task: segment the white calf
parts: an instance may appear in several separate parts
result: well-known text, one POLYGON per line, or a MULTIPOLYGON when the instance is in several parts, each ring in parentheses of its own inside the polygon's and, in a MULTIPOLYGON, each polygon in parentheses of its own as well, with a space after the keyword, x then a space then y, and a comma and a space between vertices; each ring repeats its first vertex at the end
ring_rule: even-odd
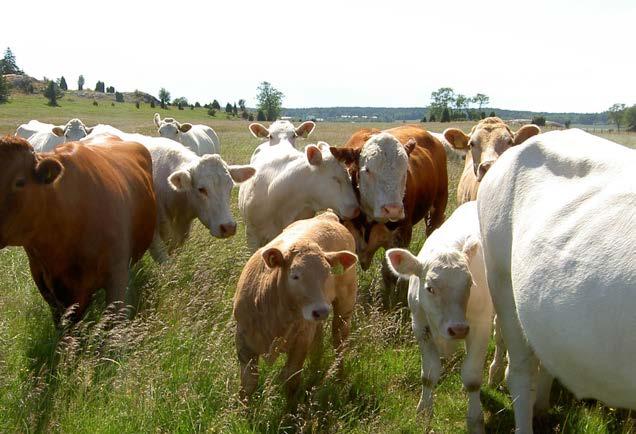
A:
POLYGON ((92 128, 88 128, 78 119, 71 119, 65 126, 55 126, 51 124, 46 124, 38 121, 32 120, 27 124, 21 125, 16 132, 16 135, 27 139, 37 152, 49 152, 55 149, 60 144, 73 141, 77 141, 82 139, 92 132, 92 128), (31 132, 31 136, 25 136, 31 132))
POLYGON ((499 324, 509 352, 508 386, 512 396, 517 430, 524 433, 532 432, 532 401, 539 363, 579 398, 596 398, 611 406, 636 409, 636 377, 633 370, 636 357, 636 267, 634 256, 636 248, 636 175, 636 151, 578 130, 566 130, 538 135, 504 152, 482 180, 477 201, 488 281, 499 324))
POLYGON ((245 222, 248 245, 253 251, 266 244, 279 234, 288 224, 300 219, 312 217, 317 211, 331 208, 342 218, 354 218, 359 212, 357 201, 347 170, 332 155, 327 144, 321 142, 316 145, 308 145, 303 152, 289 146, 273 146, 263 150, 250 162, 257 170, 257 175, 240 186, 239 195, 239 207, 245 222))
POLYGON ((215 131, 207 125, 193 125, 189 123, 180 123, 172 118, 167 118, 161 119, 159 114, 155 113, 154 118, 154 122, 158 129, 160 136, 176 141, 201 156, 207 154, 220 154, 220 141, 215 131))
POLYGON ((448 357, 456 350, 459 340, 465 339, 467 354, 461 372, 462 380, 469 397, 467 423, 469 432, 484 432, 484 422, 479 393, 482 382, 482 373, 491 332, 494 312, 486 280, 476 206, 476 202, 469 202, 459 207, 444 224, 429 236, 417 257, 404 249, 389 249, 386 254, 388 263, 394 273, 401 277, 409 278, 408 304, 412 315, 412 327, 421 352, 421 363, 422 393, 417 410, 430 418, 433 411, 433 390, 440 378, 441 368, 440 357, 448 357))

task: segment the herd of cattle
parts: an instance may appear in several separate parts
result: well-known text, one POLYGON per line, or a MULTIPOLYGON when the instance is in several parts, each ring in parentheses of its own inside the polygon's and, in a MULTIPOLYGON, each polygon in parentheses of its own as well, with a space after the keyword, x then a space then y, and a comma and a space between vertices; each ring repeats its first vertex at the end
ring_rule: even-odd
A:
POLYGON ((332 340, 341 364, 357 294, 356 261, 366 270, 380 246, 386 249, 382 273, 388 289, 401 277, 409 281, 408 298, 413 330, 421 352, 422 394, 417 410, 432 417, 433 390, 441 375, 440 357, 449 355, 465 339, 467 355, 460 375, 469 398, 467 425, 470 432, 485 431, 479 392, 494 318, 496 351, 489 373, 489 384, 499 384, 506 374, 519 432, 532 432, 532 415, 548 410, 551 383, 555 377, 578 397, 596 398, 611 406, 636 409, 636 377, 632 371, 636 353, 636 268, 634 257, 636 250, 636 152, 576 129, 543 133, 535 126, 527 125, 514 132, 499 118, 485 118, 468 135, 452 127, 440 135, 410 124, 385 130, 360 129, 340 148, 320 142, 298 149, 295 140, 313 133, 316 124, 307 121, 296 128, 288 121, 249 125, 250 132, 264 141, 253 153, 249 165, 229 165, 221 158, 219 138, 210 127, 179 122, 156 115, 154 119, 160 138, 127 133, 105 124, 89 128, 76 118, 61 127, 32 121, 0 140, 0 246, 24 246, 33 277, 56 322, 72 306, 75 320, 82 317, 95 291, 104 287, 108 303, 124 301, 130 267, 148 250, 157 262, 163 262, 187 240, 192 222, 197 217, 215 238, 231 237, 237 230, 230 208, 231 188, 240 183, 239 208, 246 226, 247 242, 253 253, 240 276, 234 302, 242 399, 248 399, 257 387, 259 356, 272 361, 281 351, 289 355, 281 375, 290 396, 298 390, 305 357, 322 338, 322 325, 333 310, 332 340), (457 194, 459 208, 445 221, 448 194, 447 152, 450 148, 467 155, 457 194), (427 239, 417 257, 408 251, 414 225, 423 220, 427 239))

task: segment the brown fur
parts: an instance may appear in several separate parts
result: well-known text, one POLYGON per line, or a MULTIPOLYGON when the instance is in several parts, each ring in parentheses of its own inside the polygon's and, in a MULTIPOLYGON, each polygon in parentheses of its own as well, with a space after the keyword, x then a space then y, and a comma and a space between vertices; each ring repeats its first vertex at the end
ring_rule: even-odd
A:
POLYGON ((99 145, 72 143, 63 144, 51 153, 34 153, 32 147, 22 139, 5 137, 0 140, 0 201, 5 202, 0 213, 0 248, 8 245, 24 247, 29 259, 32 276, 39 290, 50 306, 56 323, 65 309, 77 303, 74 319, 82 318, 95 290, 106 288, 108 302, 124 301, 129 265, 139 260, 151 242, 156 218, 155 196, 152 187, 152 165, 149 152, 140 144, 113 139, 99 145), (25 184, 19 189, 17 179, 25 184))
MULTIPOLYGON (((363 236, 363 240, 356 239, 357 245, 366 247, 365 251, 358 251, 358 254, 370 261, 378 248, 406 247, 410 244, 413 226, 421 220, 426 218, 426 231, 427 235, 443 223, 448 196, 448 182, 446 160, 446 153, 442 144, 424 129, 414 125, 405 125, 383 131, 393 135, 403 144, 409 144, 412 138, 416 142, 410 153, 405 194, 403 202, 406 217, 399 222, 386 224, 367 222, 367 216, 362 215, 351 223, 355 229, 351 232, 358 237, 363 236), (386 228, 373 228, 373 225, 382 225, 386 228), (375 239, 369 239, 373 232, 375 239), (386 235, 389 230, 392 234, 386 235)), ((368 128, 357 131, 341 148, 331 148, 333 154, 347 165, 356 191, 358 190, 359 160, 361 149, 370 137, 382 131, 368 128)), ((361 264, 368 267, 368 264, 361 264)))
MULTIPOLYGON (((238 356, 241 367, 241 394, 243 398, 249 397, 257 386, 259 356, 264 355, 272 362, 280 351, 288 354, 287 362, 281 375, 288 393, 293 394, 300 384, 300 375, 306 356, 312 346, 320 346, 322 335, 322 323, 304 320, 298 298, 299 294, 289 292, 288 282, 291 263, 303 267, 303 273, 315 273, 315 282, 325 282, 320 288, 323 300, 333 306, 332 341, 334 347, 340 352, 349 333, 349 322, 356 299, 357 283, 354 260, 341 275, 332 275, 321 267, 311 269, 310 257, 321 257, 321 263, 328 265, 325 261, 326 252, 347 251, 352 252, 356 249, 353 237, 339 222, 335 214, 328 212, 311 219, 297 221, 288 226, 279 236, 253 254, 245 266, 240 277, 234 301, 234 316, 237 322, 236 343, 238 356), (266 263, 263 253, 277 248, 284 254, 279 260, 281 264, 272 268, 266 263)), ((277 259, 272 257, 271 262, 276 263, 277 259)))
POLYGON ((445 139, 456 149, 463 152, 467 152, 464 169, 458 185, 457 196, 458 205, 469 201, 476 200, 479 184, 475 171, 472 146, 478 146, 481 152, 481 161, 477 165, 489 158, 497 159, 501 154, 511 147, 522 143, 530 137, 540 133, 540 129, 533 125, 525 125, 516 132, 512 132, 508 126, 499 117, 490 117, 482 120, 472 127, 469 135, 464 134, 461 130, 454 128, 447 129, 444 133, 445 139))

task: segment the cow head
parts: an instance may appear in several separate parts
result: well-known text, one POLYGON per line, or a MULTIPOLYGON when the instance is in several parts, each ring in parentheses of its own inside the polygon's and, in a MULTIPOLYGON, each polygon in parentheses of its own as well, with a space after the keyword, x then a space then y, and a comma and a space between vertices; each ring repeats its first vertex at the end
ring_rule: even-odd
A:
POLYGON ((35 153, 31 145, 24 139, 13 136, 0 137, 0 205, 0 248, 10 245, 23 245, 28 241, 27 237, 33 234, 33 225, 39 209, 41 209, 41 196, 63 173, 63 167, 59 161, 52 157, 43 157, 35 153))
POLYGON ((316 175, 303 187, 307 189, 307 196, 312 198, 313 206, 315 210, 331 208, 343 219, 351 219, 359 216, 359 205, 347 170, 331 153, 329 145, 323 141, 315 145, 306 145, 305 150, 305 155, 311 174, 316 175))
POLYGON ((386 258, 390 269, 398 276, 410 279, 409 293, 414 290, 418 295, 418 299, 422 305, 431 327, 436 334, 447 339, 464 339, 470 330, 466 318, 466 310, 470 293, 470 289, 473 283, 468 264, 479 248, 479 241, 472 239, 468 239, 461 250, 451 250, 438 252, 426 261, 422 261, 405 249, 389 249, 386 253, 386 258))
POLYGON ((184 123, 182 124, 178 122, 173 118, 167 118, 161 119, 159 114, 155 112, 154 118, 154 122, 158 129, 158 132, 161 137, 167 138, 175 141, 180 142, 179 138, 179 134, 188 132, 192 128, 192 124, 188 123, 184 123))
POLYGON ((403 200, 406 188, 409 155, 416 145, 415 139, 410 139, 406 144, 402 144, 397 138, 388 133, 379 133, 369 138, 361 149, 339 148, 331 148, 332 153, 341 161, 349 165, 351 173, 358 179, 358 186, 360 194, 360 204, 363 211, 368 217, 379 222, 398 221, 405 218, 403 200))
POLYGON ((365 271, 369 269, 377 250, 382 247, 385 248, 390 245, 393 238, 393 232, 387 228, 385 224, 381 223, 371 223, 370 227, 366 226, 358 219, 351 221, 344 221, 343 224, 353 236, 356 243, 356 251, 361 268, 365 271))
POLYGON ((274 122, 270 125, 269 129, 259 123, 253 123, 249 125, 249 130, 255 137, 260 138, 267 139, 270 145, 276 145, 283 141, 287 141, 293 145, 295 145, 295 141, 297 137, 307 138, 312 133, 315 128, 315 123, 311 121, 302 122, 296 129, 292 123, 286 120, 279 120, 274 122))
POLYGON ((303 242, 297 242, 286 248, 276 244, 270 247, 266 246, 260 251, 267 268, 280 270, 280 277, 278 282, 284 289, 286 303, 307 321, 322 321, 328 317, 335 295, 333 281, 333 275, 346 270, 353 266, 357 260, 356 255, 347 251, 325 252, 314 242, 307 241, 303 242))
POLYGON ((78 141, 86 137, 92 132, 93 128, 87 128, 81 120, 75 118, 70 120, 64 127, 57 126, 53 127, 51 131, 55 136, 60 137, 64 137, 65 142, 78 141))
POLYGON ((188 168, 173 172, 168 179, 168 183, 174 190, 187 193, 189 205, 193 208, 198 218, 210 231, 214 237, 225 238, 234 235, 236 231, 236 223, 231 213, 230 206, 231 190, 235 183, 242 183, 254 175, 255 169, 250 166, 228 166, 219 155, 204 155, 188 168))
POLYGON ((490 117, 480 121, 478 124, 473 127, 469 135, 467 135, 457 128, 450 128, 445 130, 443 134, 446 139, 453 148, 464 153, 470 150, 475 175, 479 182, 488 170, 501 154, 511 147, 522 143, 530 137, 540 133, 540 129, 534 125, 526 125, 522 127, 516 132, 512 132, 508 126, 498 117, 490 117))

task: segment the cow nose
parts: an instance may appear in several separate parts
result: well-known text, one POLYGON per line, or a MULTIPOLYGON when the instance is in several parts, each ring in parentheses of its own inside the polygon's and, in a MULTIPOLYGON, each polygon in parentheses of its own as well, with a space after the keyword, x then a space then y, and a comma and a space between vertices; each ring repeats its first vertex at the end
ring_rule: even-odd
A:
POLYGON ((316 308, 312 310, 312 318, 317 321, 323 320, 327 318, 329 314, 329 308, 327 307, 319 307, 321 308, 316 308))
POLYGON ((454 339, 462 339, 466 337, 469 331, 469 326, 466 324, 454 324, 450 326, 449 326, 447 330, 449 336, 454 339))
POLYGON ((404 209, 402 204, 395 203, 393 204, 389 204, 385 205, 381 208, 382 216, 391 220, 396 220, 400 219, 404 217, 403 213, 404 209))
POLYGON ((224 238, 232 236, 236 233, 236 223, 226 223, 220 225, 220 229, 221 237, 224 238))
POLYGON ((486 173, 491 167, 493 165, 494 161, 487 161, 482 163, 481 163, 478 168, 478 181, 482 182, 481 181, 483 177, 486 173))

